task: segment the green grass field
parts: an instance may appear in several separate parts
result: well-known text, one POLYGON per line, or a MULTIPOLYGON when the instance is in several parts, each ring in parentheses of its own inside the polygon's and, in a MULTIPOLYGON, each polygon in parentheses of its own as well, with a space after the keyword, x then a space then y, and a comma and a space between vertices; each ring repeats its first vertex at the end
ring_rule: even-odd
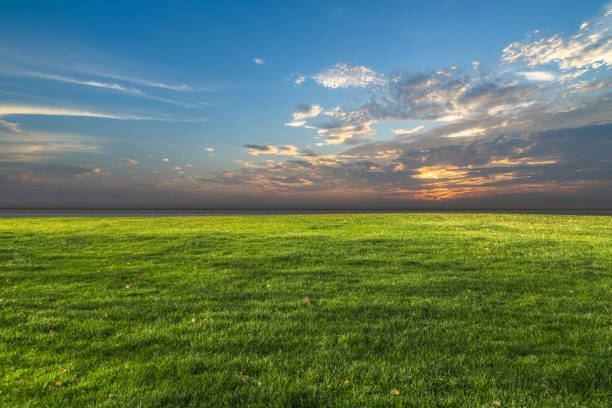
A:
POLYGON ((612 217, 458 214, 386 214, 378 215, 315 215, 179 218, 0 219, 0 407, 44 407, 119 406, 123 407, 324 406, 485 407, 611 407, 612 395, 612 217))

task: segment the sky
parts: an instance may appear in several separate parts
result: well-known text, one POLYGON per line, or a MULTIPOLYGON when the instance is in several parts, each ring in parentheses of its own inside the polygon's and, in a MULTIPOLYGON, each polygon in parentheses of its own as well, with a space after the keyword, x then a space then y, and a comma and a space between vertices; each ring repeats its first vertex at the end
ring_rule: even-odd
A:
POLYGON ((612 3, 607 1, 458 1, 166 1, 129 2, 4 0, 0 4, 0 208, 174 208, 178 209, 339 208, 387 209, 474 208, 511 209, 612 208, 612 3))

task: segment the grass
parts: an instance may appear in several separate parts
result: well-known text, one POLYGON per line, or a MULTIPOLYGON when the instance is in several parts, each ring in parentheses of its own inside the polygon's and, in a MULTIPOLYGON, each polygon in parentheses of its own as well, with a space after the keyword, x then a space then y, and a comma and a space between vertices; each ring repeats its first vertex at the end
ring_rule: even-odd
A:
POLYGON ((0 219, 0 405, 4 407, 79 407, 83 406, 158 407, 288 406, 523 407, 610 407, 612 401, 612 218, 572 216, 460 214, 386 214, 175 218, 0 219))

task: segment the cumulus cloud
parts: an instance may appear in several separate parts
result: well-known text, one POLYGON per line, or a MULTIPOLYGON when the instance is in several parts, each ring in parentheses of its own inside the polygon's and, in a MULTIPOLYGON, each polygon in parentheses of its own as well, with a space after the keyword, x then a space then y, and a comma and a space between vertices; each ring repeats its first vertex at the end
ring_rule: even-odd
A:
POLYGON ((295 127, 302 126, 306 124, 305 119, 313 118, 319 115, 323 110, 321 106, 317 105, 299 105, 298 108, 299 110, 293 114, 293 120, 284 124, 284 126, 295 127))
MULTIPOLYGON (((504 194, 573 193, 612 185, 609 157, 612 152, 609 135, 612 118, 611 77, 600 69, 608 63, 606 54, 596 57, 580 44, 588 40, 599 51, 607 48, 600 19, 582 26, 581 30, 601 33, 600 37, 583 34, 566 39, 558 36, 559 44, 563 45, 566 59, 550 59, 559 71, 547 65, 545 69, 528 69, 523 65, 498 72, 481 70, 478 63, 473 64, 477 72, 456 67, 421 73, 396 73, 387 77, 383 87, 367 94, 366 101, 355 106, 337 106, 328 110, 319 105, 314 112, 309 104, 298 111, 287 126, 303 126, 316 132, 317 146, 344 144, 355 146, 343 152, 327 155, 302 151, 295 146, 249 145, 251 155, 272 154, 290 156, 287 160, 269 160, 264 163, 241 163, 242 169, 218 174, 209 182, 247 185, 261 190, 275 192, 340 191, 376 191, 383 195, 427 200, 456 199, 463 197, 492 197, 504 194), (397 121, 422 122, 411 129, 393 129, 393 140, 371 142, 367 139, 376 134, 376 124, 397 121)), ((353 87, 364 88, 386 77, 359 69, 358 75, 348 75, 350 67, 340 64, 312 79, 329 88, 353 87), (348 79, 369 76, 375 80, 348 79)), ((512 62, 511 56, 517 45, 511 46, 504 51, 503 62, 512 62)))
POLYGON ((255 64, 260 65, 264 64, 264 62, 262 58, 253 58, 253 60, 252 60, 255 64))
POLYGON ((322 112, 326 118, 313 123, 304 118, 295 118, 285 126, 303 126, 316 132, 317 145, 352 144, 364 143, 376 133, 375 124, 393 121, 414 121, 431 123, 438 131, 405 133, 419 139, 426 137, 494 137, 502 133, 559 128, 549 120, 559 112, 572 111, 574 125, 581 126, 588 123, 608 123, 611 114, 602 109, 609 97, 601 93, 611 86, 609 71, 601 69, 610 67, 612 52, 611 24, 612 12, 605 11, 605 15, 583 24, 578 34, 567 38, 559 35, 543 39, 512 43, 503 50, 502 61, 512 65, 499 72, 481 70, 479 61, 472 62, 476 72, 463 70, 456 66, 429 72, 395 73, 386 77, 366 67, 356 67, 341 63, 326 71, 310 77, 323 86, 330 88, 356 87, 365 88, 371 85, 385 85, 366 95, 367 102, 356 106, 339 106, 322 112), (541 65, 546 65, 546 69, 527 69, 541 65), (584 111, 586 105, 591 106, 592 112, 584 111), (522 77, 526 81, 517 81, 516 76, 522 77))
POLYGON ((318 84, 328 88, 346 88, 350 87, 363 88, 374 85, 381 85, 386 82, 382 75, 378 74, 373 70, 364 66, 352 66, 346 63, 337 63, 334 67, 320 73, 312 76, 312 79, 318 84))

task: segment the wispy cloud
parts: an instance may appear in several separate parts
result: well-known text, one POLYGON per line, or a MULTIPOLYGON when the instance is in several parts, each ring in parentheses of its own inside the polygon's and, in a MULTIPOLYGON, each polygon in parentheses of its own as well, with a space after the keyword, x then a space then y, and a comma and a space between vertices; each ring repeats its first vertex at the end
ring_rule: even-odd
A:
POLYGON ((21 128, 20 130, 19 125, 20 124, 7 121, 0 119, 0 128, 3 128, 13 133, 21 133, 21 128))
POLYGON ((253 58, 253 60, 252 60, 255 64, 260 65, 264 64, 264 62, 262 58, 253 58))
MULTIPOLYGON (((108 82, 90 79, 83 79, 57 74, 23 70, 8 69, 4 68, 1 72, 8 75, 26 77, 37 78, 61 82, 111 90, 127 94, 133 96, 162 102, 179 106, 190 108, 201 108, 208 104, 204 102, 189 102, 161 96, 153 95, 137 88, 128 86, 114 82, 108 82)), ((172 89, 172 87, 164 87, 168 89, 172 89)))
POLYGON ((118 80, 148 87, 163 89, 180 92, 211 92, 217 89, 213 87, 202 87, 185 84, 169 84, 165 82, 155 81, 137 77, 117 74, 94 69, 83 69, 82 72, 88 74, 106 78, 118 80))
POLYGON ((123 157, 120 158, 120 159, 123 164, 131 166, 139 164, 139 161, 138 161, 134 159, 123 157))
POLYGON ((557 79, 557 75, 553 73, 544 71, 532 71, 528 72, 516 72, 516 74, 523 77, 529 81, 544 82, 548 82, 553 81, 557 79))
POLYGON ((46 162, 68 153, 102 153, 103 149, 100 145, 98 139, 85 136, 42 132, 30 132, 22 131, 15 133, 9 130, 8 134, 3 133, 0 127, 0 162, 11 162, 34 163, 46 162))
POLYGON ((396 129, 392 130, 392 133, 396 136, 400 136, 398 137, 413 135, 420 132, 424 127, 424 125, 420 125, 410 129, 396 129))
POLYGON ((142 119, 138 116, 127 116, 110 114, 98 112, 94 112, 75 109, 47 107, 18 105, 0 105, 0 116, 21 115, 32 115, 55 116, 66 116, 85 117, 102 118, 123 120, 132 119, 142 119))
POLYGON ((131 120, 150 121, 173 122, 205 122, 207 118, 193 119, 179 119, 167 117, 146 116, 138 115, 115 114, 68 108, 62 108, 38 106, 18 105, 0 105, 0 117, 6 116, 19 115, 57 116, 78 117, 100 118, 118 120, 131 120))
POLYGON ((294 156, 298 155, 298 148, 293 145, 276 146, 270 145, 244 145, 250 155, 259 155, 263 154, 278 155, 294 156))

